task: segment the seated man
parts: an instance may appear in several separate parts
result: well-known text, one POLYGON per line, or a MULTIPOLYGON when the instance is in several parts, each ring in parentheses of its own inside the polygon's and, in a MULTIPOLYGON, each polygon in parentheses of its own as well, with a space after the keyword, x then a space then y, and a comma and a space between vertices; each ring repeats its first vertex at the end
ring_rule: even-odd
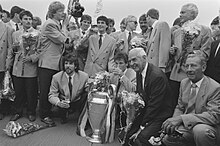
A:
POLYGON ((180 92, 177 106, 174 113, 172 118, 168 118, 163 124, 162 129, 170 135, 166 135, 163 141, 166 146, 183 146, 187 145, 206 146, 217 146, 217 139, 219 138, 220 118, 220 109, 219 111, 220 103, 220 86, 217 82, 203 74, 206 68, 206 60, 204 54, 200 51, 194 51, 194 54, 188 54, 185 64, 186 73, 188 77, 181 81, 180 92), (171 135, 176 129, 183 133, 182 137, 175 137, 171 135))
POLYGON ((88 74, 82 71, 78 70, 79 69, 79 65, 78 60, 75 56, 71 54, 68 54, 64 56, 64 66, 65 70, 59 72, 53 76, 50 88, 49 97, 49 102, 54 105, 58 107, 61 117, 61 123, 66 123, 67 121, 66 112, 67 114, 67 109, 72 109, 73 111, 78 110, 81 112, 83 108, 87 98, 87 94, 84 89, 85 89, 85 83, 87 82, 88 78, 88 74))

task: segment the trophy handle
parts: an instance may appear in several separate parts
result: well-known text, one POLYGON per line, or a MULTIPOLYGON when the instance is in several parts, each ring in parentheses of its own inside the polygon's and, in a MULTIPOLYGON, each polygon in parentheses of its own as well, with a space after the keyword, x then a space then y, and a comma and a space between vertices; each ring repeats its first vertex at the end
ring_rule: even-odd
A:
POLYGON ((108 92, 110 99, 115 99, 116 95, 116 85, 112 84, 110 84, 108 91, 108 92))

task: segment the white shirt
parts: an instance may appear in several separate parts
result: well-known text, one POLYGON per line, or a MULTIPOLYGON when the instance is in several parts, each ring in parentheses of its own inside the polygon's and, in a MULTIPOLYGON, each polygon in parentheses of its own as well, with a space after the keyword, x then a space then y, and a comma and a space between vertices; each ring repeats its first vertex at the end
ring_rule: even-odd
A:
POLYGON ((21 25, 19 23, 15 23, 15 22, 11 20, 7 23, 16 31, 16 24, 18 24, 19 31, 21 29, 21 25))
MULTIPOLYGON (((73 75, 71 77, 71 82, 73 86, 73 78, 75 74, 74 72, 73 75)), ((69 83, 69 77, 70 77, 65 71, 65 73, 67 77, 69 83)))
MULTIPOLYGON (((204 76, 202 79, 195 83, 196 85, 196 96, 200 88, 202 82, 204 78, 204 76)), ((193 84, 191 81, 191 86, 193 84)))
POLYGON ((144 89, 144 87, 145 79, 148 65, 148 63, 147 61, 144 69, 141 74, 142 76, 142 83, 144 89))

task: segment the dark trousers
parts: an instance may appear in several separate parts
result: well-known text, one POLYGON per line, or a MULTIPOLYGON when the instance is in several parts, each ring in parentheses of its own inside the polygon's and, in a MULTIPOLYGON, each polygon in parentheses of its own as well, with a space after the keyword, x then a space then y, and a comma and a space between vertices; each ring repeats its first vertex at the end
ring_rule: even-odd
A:
MULTIPOLYGON (((12 101, 6 99, 2 99, 1 101, 0 108, 0 114, 6 114, 10 113, 11 109, 11 107, 12 101)), ((3 83, 5 72, 0 72, 0 89, 1 91, 3 87, 3 83)))
POLYGON ((56 114, 58 112, 60 118, 66 118, 66 115, 68 111, 72 112, 76 112, 77 111, 81 114, 82 111, 85 105, 87 98, 87 92, 86 92, 82 94, 80 99, 74 102, 72 102, 70 103, 70 107, 68 109, 57 107, 55 110, 56 114))
POLYGON ((59 71, 44 68, 40 68, 38 69, 39 73, 39 81, 40 89, 39 106, 39 112, 40 118, 44 118, 50 116, 51 116, 51 104, 48 100, 48 96, 50 88, 52 77, 52 76, 58 72, 59 71))
POLYGON ((128 132, 127 136, 125 142, 126 140, 125 144, 122 145, 124 146, 128 146, 129 144, 133 146, 153 146, 147 141, 152 137, 150 136, 159 137, 160 133, 159 132, 161 129, 162 123, 163 123, 165 119, 163 120, 156 120, 152 122, 141 131, 141 133, 140 133, 135 141, 136 142, 133 142, 130 140, 129 139, 132 135, 138 131, 139 128, 140 127, 134 124, 136 126, 132 126, 131 130, 129 131, 128 132))
POLYGON ((23 108, 25 103, 27 103, 27 114, 30 115, 34 115, 36 114, 37 98, 38 92, 38 88, 37 77, 17 77, 13 76, 15 92, 16 96, 15 100, 13 104, 13 112, 15 113, 22 114, 23 108))
POLYGON ((180 82, 175 81, 171 80, 169 80, 169 83, 172 90, 173 96, 174 97, 173 100, 174 98, 173 102, 175 108, 178 102, 179 94, 180 86, 180 82))

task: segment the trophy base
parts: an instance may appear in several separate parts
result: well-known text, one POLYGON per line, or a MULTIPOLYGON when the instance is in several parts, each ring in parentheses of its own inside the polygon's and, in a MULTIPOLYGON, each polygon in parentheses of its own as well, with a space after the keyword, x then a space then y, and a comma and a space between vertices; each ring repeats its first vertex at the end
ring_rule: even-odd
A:
POLYGON ((92 143, 96 143, 101 144, 102 143, 101 138, 96 136, 92 135, 92 137, 87 137, 87 140, 92 143))

